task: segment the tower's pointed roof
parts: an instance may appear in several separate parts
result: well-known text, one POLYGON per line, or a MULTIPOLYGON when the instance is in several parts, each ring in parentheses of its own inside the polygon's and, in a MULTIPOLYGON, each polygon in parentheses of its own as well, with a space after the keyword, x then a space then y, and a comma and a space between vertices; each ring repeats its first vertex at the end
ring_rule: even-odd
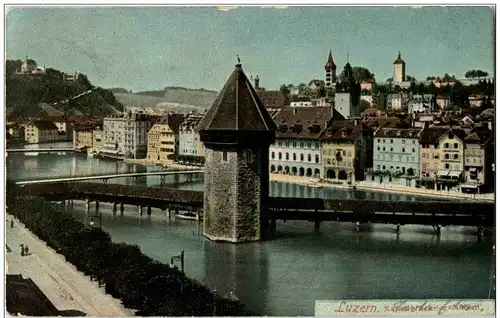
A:
POLYGON ((398 58, 395 60, 393 64, 405 64, 404 60, 401 58, 401 54, 399 50, 398 53, 398 58))
POLYGON ((214 102, 205 115, 198 126, 197 131, 207 130, 218 131, 275 131, 277 127, 243 71, 241 64, 238 63, 225 85, 218 95, 214 102))
POLYGON ((330 49, 328 59, 326 65, 325 64, 325 69, 331 69, 336 67, 336 64, 334 63, 331 50, 330 49))

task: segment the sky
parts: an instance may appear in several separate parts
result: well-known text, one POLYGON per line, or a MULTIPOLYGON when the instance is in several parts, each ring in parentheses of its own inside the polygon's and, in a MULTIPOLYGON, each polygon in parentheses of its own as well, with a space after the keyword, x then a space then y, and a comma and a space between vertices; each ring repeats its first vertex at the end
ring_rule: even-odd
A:
POLYGON ((24 59, 26 54, 41 66, 51 67, 69 73, 76 71, 86 74, 92 83, 106 88, 120 87, 136 91, 162 89, 166 86, 179 86, 220 90, 232 71, 239 55, 246 75, 259 76, 261 86, 269 90, 278 88, 282 84, 308 82, 312 79, 324 79, 324 68, 330 48, 339 73, 347 61, 347 55, 351 65, 366 67, 374 74, 377 82, 392 77, 392 65, 399 51, 406 62, 407 74, 422 79, 447 73, 462 77, 468 69, 481 69, 494 74, 494 11, 487 7, 338 7, 290 7, 146 7, 14 8, 6 16, 6 47, 7 59, 24 59))

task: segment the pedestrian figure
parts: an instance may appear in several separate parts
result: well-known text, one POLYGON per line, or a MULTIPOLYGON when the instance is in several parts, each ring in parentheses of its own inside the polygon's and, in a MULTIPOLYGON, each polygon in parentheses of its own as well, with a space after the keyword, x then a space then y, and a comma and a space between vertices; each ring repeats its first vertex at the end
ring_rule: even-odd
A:
POLYGON ((25 256, 28 256, 29 254, 29 249, 27 245, 25 247, 25 256))
POLYGON ((24 251, 24 244, 20 244, 21 250, 21 256, 25 256, 24 251))

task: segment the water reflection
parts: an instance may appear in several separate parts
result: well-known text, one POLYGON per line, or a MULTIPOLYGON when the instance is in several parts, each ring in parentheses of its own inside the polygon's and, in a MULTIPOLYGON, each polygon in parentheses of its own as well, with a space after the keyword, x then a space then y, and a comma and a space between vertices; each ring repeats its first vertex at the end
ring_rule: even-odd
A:
POLYGON ((241 246, 235 244, 215 242, 204 240, 205 270, 205 282, 212 290, 216 290, 218 294, 228 297, 236 297, 245 303, 249 309, 262 316, 268 312, 267 307, 268 300, 267 296, 269 277, 269 269, 267 249, 262 247, 260 243, 248 243, 241 246))

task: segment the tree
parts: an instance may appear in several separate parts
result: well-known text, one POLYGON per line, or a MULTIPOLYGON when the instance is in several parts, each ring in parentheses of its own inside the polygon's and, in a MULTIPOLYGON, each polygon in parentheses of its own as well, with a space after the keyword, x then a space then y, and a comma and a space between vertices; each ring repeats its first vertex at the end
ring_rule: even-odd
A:
POLYGON ((434 80, 437 78, 434 76, 427 76, 426 79, 428 81, 434 80))
POLYGON ((409 75, 406 76, 406 81, 415 82, 416 81, 415 77, 413 77, 409 75))
POLYGON ((470 70, 465 73, 465 77, 468 78, 485 77, 489 75, 487 72, 480 70, 476 70, 472 69, 474 70, 470 70))
POLYGON ((284 84, 280 86, 280 90, 283 94, 285 96, 288 98, 290 98, 290 88, 286 85, 284 84))

